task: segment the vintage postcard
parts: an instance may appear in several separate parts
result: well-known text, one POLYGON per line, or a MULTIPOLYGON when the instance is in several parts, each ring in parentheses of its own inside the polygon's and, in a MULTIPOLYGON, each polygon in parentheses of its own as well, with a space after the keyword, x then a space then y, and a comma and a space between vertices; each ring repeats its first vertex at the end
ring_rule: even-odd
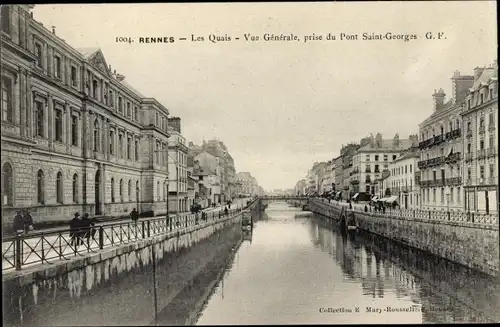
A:
POLYGON ((23 4, 1 5, 1 171, 3 324, 8 327, 168 325, 500 323, 500 275, 499 226, 497 6, 496 1, 446 1, 354 2, 339 2, 23 4))

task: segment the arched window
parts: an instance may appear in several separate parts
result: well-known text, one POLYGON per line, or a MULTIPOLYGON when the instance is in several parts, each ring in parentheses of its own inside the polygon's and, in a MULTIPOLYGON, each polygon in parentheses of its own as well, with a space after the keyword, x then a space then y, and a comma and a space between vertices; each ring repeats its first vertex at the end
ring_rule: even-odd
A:
POLYGON ((2 197, 2 205, 7 206, 13 206, 13 171, 12 167, 10 163, 4 163, 3 167, 2 168, 2 187, 1 191, 2 197))
POLYGON ((120 179, 119 185, 120 199, 121 202, 124 202, 123 189, 123 179, 120 179))
POLYGON ((61 172, 59 172, 57 173, 56 184, 56 201, 59 203, 63 203, 63 177, 61 172))
POLYGON ((128 201, 131 202, 132 200, 132 183, 130 179, 128 182, 128 201))
POLYGON ((160 184, 158 180, 157 183, 157 199, 159 202, 161 197, 160 192, 160 184))
POLYGON ((140 196, 139 190, 140 192, 139 187, 139 181, 136 181, 136 202, 139 202, 139 194, 140 196))
POLYGON ((111 202, 114 203, 115 201, 115 183, 114 178, 111 178, 111 202))
POLYGON ((100 128, 98 120, 96 119, 94 123, 94 151, 99 151, 99 145, 100 141, 99 137, 100 133, 100 128))
POLYGON ((42 170, 40 169, 37 174, 37 202, 41 204, 45 203, 44 202, 44 174, 42 170))
POLYGON ((78 203, 78 175, 76 174, 73 175, 72 183, 72 187, 73 203, 78 203))

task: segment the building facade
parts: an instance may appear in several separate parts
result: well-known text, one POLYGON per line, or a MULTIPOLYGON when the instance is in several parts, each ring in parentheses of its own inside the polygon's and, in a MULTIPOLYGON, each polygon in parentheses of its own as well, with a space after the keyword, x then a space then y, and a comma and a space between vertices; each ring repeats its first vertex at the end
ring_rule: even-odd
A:
POLYGON ((488 67, 474 69, 474 83, 468 91, 463 107, 462 116, 465 132, 462 152, 466 154, 463 161, 464 169, 465 209, 468 213, 472 211, 484 213, 498 212, 498 145, 497 141, 498 133, 497 125, 498 119, 498 66, 496 61, 488 67))
POLYGON ((411 147, 414 142, 416 146, 416 136, 410 135, 410 139, 400 139, 397 133, 393 139, 383 139, 381 134, 377 133, 375 137, 371 136, 367 142, 360 142, 365 144, 359 148, 353 156, 353 169, 351 177, 352 193, 365 192, 372 195, 376 194, 376 187, 377 181, 382 175, 382 170, 389 169, 389 165, 396 160, 400 152, 411 147))
POLYGON ((396 159, 389 164, 390 175, 387 180, 387 186, 385 190, 390 190, 389 192, 385 192, 383 196, 396 196, 398 197, 397 201, 402 209, 421 209, 420 190, 419 179, 418 162, 420 158, 420 154, 417 148, 413 147, 399 154, 396 159))
MULTIPOLYGON (((190 210, 188 190, 188 149, 185 138, 181 133, 181 119, 177 117, 168 118, 170 137, 168 147, 168 156, 169 180, 168 184, 169 206, 169 213, 185 212, 190 210)), ((160 144, 156 144, 157 151, 162 151, 164 150, 159 148, 160 144)))
POLYGON ((473 86, 475 76, 461 75, 459 71, 455 71, 452 79, 452 97, 445 103, 445 92, 441 89, 433 93, 433 113, 419 125, 419 133, 421 141, 419 144, 421 156, 418 166, 421 171, 421 190, 422 208, 428 210, 442 210, 459 211, 464 209, 462 153, 463 147, 462 118, 461 113, 468 90, 473 86))
POLYGON ((29 209, 36 221, 70 219, 74 212, 85 212, 97 216, 125 216, 135 207, 143 214, 153 215, 166 213, 166 189, 168 173, 167 152, 153 152, 157 144, 166 149, 168 144, 168 109, 152 98, 145 97, 126 82, 125 77, 112 71, 100 49, 75 49, 57 36, 55 30, 49 31, 33 18, 30 11, 34 6, 24 5, 1 6, 2 28, 1 66, 2 70, 2 117, 1 124, 2 206, 4 222, 11 223, 16 210, 29 209))

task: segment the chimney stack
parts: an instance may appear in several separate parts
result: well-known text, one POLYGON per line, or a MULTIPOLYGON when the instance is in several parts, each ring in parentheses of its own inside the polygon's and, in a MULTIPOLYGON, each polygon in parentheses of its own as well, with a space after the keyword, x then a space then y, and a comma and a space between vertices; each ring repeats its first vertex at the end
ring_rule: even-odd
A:
POLYGON ((125 78, 125 76, 120 74, 116 74, 116 79, 118 79, 118 81, 123 81, 125 78))
POLYGON ((173 130, 179 132, 177 133, 181 133, 181 119, 178 117, 170 117, 172 118, 168 118, 168 126, 172 128, 173 130))
POLYGON ((445 97, 447 95, 443 92, 445 91, 441 88, 436 93, 436 89, 435 91, 433 95, 432 94, 434 101, 434 111, 438 110, 443 106, 445 97))
POLYGON ((55 31, 56 27, 54 26, 52 26, 52 33, 55 34, 55 31))

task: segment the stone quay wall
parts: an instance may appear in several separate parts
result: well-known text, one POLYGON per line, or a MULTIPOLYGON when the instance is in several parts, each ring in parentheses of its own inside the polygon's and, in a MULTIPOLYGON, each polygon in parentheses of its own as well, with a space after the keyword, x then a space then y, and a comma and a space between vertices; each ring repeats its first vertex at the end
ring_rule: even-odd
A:
MULTIPOLYGON (((240 232, 241 213, 233 217, 223 218, 214 222, 209 222, 181 230, 143 240, 84 257, 58 262, 51 265, 43 265, 3 275, 3 296, 4 324, 12 326, 25 326, 39 323, 45 319, 47 324, 56 323, 53 317, 62 317, 53 313, 47 318, 46 310, 58 311, 68 303, 82 301, 91 302, 88 298, 108 285, 134 274, 151 271, 152 267, 175 261, 176 270, 158 279, 157 283, 161 288, 162 280, 168 279, 168 290, 164 290, 158 298, 158 310, 164 308, 185 286, 221 249, 219 245, 228 242, 220 236, 229 229, 233 230, 230 235, 240 232), (207 248, 201 244, 203 254, 194 259, 184 260, 181 254, 185 252, 189 256, 191 249, 198 243, 202 244, 208 242, 213 244, 207 248)), ((142 288, 135 293, 136 306, 141 307, 141 296, 151 297, 151 287, 142 285, 145 281, 133 284, 132 288, 142 288)), ((128 322, 134 324, 148 324, 154 317, 154 313, 140 312, 129 318, 128 322), (136 320, 138 315, 144 316, 142 320, 136 320)), ((105 321, 71 321, 60 318, 62 325, 72 324, 101 324, 105 321)), ((104 319, 109 319, 108 324, 118 324, 123 317, 113 317, 108 314, 104 319)), ((93 319, 87 315, 73 315, 82 319, 93 319)), ((249 206, 252 211, 258 207, 257 201, 249 206)), ((142 302, 148 302, 146 298, 142 302)))
MULTIPOLYGON (((358 228, 371 233, 376 234, 429 253, 500 278, 499 224, 487 225, 464 222, 410 219, 395 215, 383 215, 372 212, 365 212, 355 211, 354 215, 358 228)), ((334 203, 327 203, 312 199, 309 203, 309 211, 317 213, 340 221, 341 206, 334 203)))

